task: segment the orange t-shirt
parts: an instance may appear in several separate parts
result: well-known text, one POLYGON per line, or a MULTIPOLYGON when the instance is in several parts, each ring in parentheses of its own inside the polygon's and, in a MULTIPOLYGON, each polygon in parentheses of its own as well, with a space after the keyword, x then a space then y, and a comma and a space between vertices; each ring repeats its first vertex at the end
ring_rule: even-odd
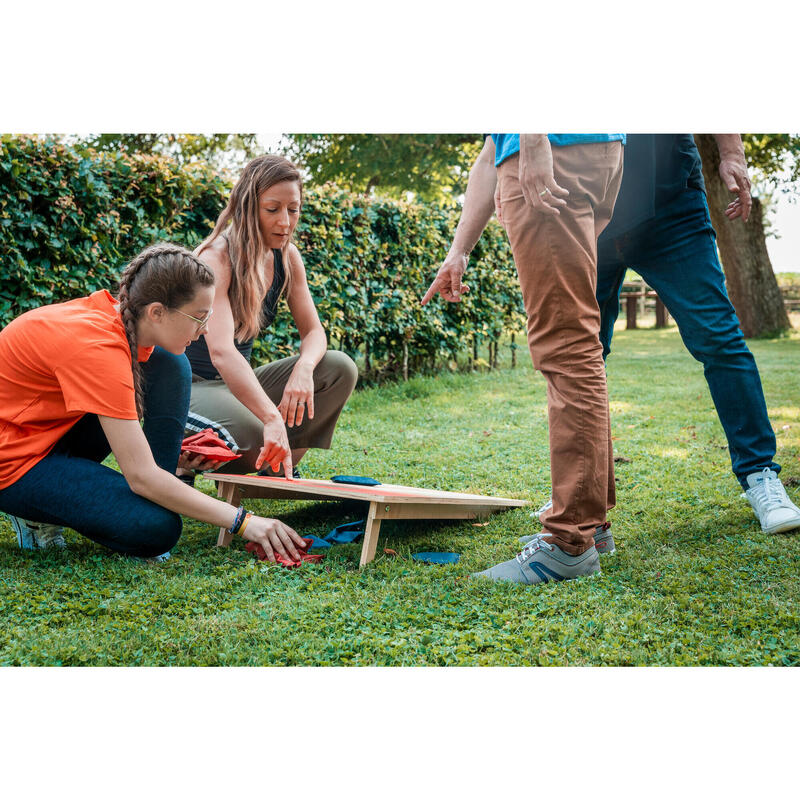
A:
MULTIPOLYGON (((31 310, 18 317, 0 332, 0 490, 11 485, 46 456, 56 444, 80 418, 89 413, 122 419, 137 419, 129 346, 115 300, 107 291, 101 290, 87 297, 31 310)), ((146 362, 153 348, 139 348, 138 359, 146 362)))

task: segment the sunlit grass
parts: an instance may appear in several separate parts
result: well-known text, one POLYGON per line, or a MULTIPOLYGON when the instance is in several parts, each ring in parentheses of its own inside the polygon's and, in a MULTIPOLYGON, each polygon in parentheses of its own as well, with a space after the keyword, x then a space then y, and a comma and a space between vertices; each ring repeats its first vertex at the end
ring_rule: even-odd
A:
MULTIPOLYGON (((731 473, 726 443, 699 365, 685 352, 675 329, 618 331, 607 367, 617 463, 618 507, 610 513, 619 553, 604 561, 601 578, 529 588, 471 581, 469 573, 514 556, 519 535, 536 530, 528 508, 493 516, 484 528, 465 522, 384 522, 376 561, 359 571, 359 544, 334 546, 322 563, 291 571, 255 562, 238 543, 226 551, 214 548, 215 530, 190 520, 170 562, 152 567, 115 556, 70 531, 68 553, 20 553, 7 522, 0 523, 0 664, 246 664, 335 665, 800 664, 800 535, 764 536, 731 473), (462 561, 448 567, 424 566, 409 557, 418 550, 458 551, 462 561)), ((517 369, 470 375, 448 373, 358 392, 345 409, 331 451, 311 452, 301 467, 306 478, 340 473, 370 475, 386 482, 523 497, 540 504, 550 495, 545 386, 522 351, 517 369)), ((796 503, 800 498, 800 342, 796 334, 779 340, 750 342, 762 373, 786 483, 796 503)), ((363 508, 344 503, 254 502, 259 513, 281 517, 302 533, 322 535, 339 523, 363 517, 363 508)))

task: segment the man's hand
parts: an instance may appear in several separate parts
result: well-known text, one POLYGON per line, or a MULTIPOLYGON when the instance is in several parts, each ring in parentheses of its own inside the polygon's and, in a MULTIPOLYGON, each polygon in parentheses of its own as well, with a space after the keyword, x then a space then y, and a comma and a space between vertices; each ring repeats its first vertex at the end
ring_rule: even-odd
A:
POLYGON ((566 198, 570 193, 558 185, 554 177, 552 152, 550 143, 546 134, 520 134, 519 169, 519 180, 525 200, 537 211, 550 215, 560 215, 559 209, 566 206, 566 198))
POLYGON ((730 192, 738 194, 736 198, 728 205, 725 211, 726 216, 732 220, 741 217, 743 223, 747 221, 752 207, 751 186, 746 164, 743 157, 739 158, 734 157, 721 160, 719 170, 721 178, 730 192))
POLYGON ((494 195, 495 211, 497 219, 503 225, 502 214, 501 202, 500 189, 500 185, 498 181, 495 191, 494 195))
POLYGON ((750 215, 752 200, 750 193, 751 187, 743 146, 740 134, 714 134, 720 156, 719 172, 722 180, 730 192, 734 193, 738 196, 728 205, 724 212, 728 218, 732 220, 740 217, 745 223, 750 215))
POLYGON ((434 280, 421 301, 421 305, 425 305, 438 293, 449 302, 460 302, 462 295, 470 291, 469 286, 462 283, 462 278, 466 268, 467 262, 466 254, 455 254, 449 253, 439 270, 434 280))

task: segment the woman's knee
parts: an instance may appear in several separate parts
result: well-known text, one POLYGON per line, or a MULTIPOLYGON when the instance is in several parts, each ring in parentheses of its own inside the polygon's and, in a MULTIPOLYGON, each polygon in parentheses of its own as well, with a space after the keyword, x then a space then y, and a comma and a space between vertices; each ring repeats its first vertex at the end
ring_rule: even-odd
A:
POLYGON ((180 390, 188 395, 191 389, 191 366, 185 354, 176 355, 156 346, 147 361, 143 365, 143 372, 146 378, 146 384, 145 389, 159 387, 168 388, 173 391, 180 390))
POLYGON ((129 519, 125 537, 129 544, 131 554, 143 557, 153 557, 170 551, 179 540, 182 530, 182 521, 180 515, 162 507, 156 506, 133 516, 129 519))
POLYGON ((319 365, 322 369, 322 376, 328 379, 324 381, 327 385, 340 384, 347 392, 348 397, 355 388, 358 378, 358 369, 352 358, 344 352, 336 350, 328 350, 319 365))

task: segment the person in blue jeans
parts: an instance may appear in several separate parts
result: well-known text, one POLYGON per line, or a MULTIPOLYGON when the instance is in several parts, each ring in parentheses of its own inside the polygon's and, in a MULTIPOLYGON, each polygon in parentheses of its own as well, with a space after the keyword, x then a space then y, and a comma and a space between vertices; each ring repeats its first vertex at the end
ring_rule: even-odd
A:
MULTIPOLYGON (((686 348, 703 366, 709 389, 728 442, 733 470, 766 534, 800 529, 800 509, 791 502, 779 478, 780 465, 775 462, 776 444, 755 360, 748 348, 726 290, 724 274, 717 255, 716 238, 709 215, 699 153, 690 134, 628 134, 623 179, 612 221, 598 241, 598 277, 596 294, 601 313, 601 340, 604 358, 608 355, 619 308, 619 296, 627 267, 635 270, 657 293, 676 322, 686 348)), ((735 197, 726 210, 727 217, 746 221, 751 206, 749 177, 739 134, 719 134, 714 136, 720 149, 720 175, 735 197)))
POLYGON ((0 330, 0 509, 9 516, 21 548, 64 547, 63 527, 68 527, 118 553, 147 558, 162 556, 176 544, 182 529, 181 514, 224 528, 262 546, 271 561, 276 554, 297 559, 304 540, 281 521, 262 518, 191 488, 175 476, 177 466, 203 467, 180 453, 191 390, 191 373, 184 350, 206 330, 214 297, 214 274, 205 263, 180 246, 167 243, 144 249, 123 271, 117 299, 104 289, 89 296, 28 311, 0 330), (121 472, 100 463, 113 452, 121 472))
MULTIPOLYGON (((778 476, 781 466, 775 462, 776 444, 755 362, 747 347, 734 310, 728 298, 706 202, 700 157, 691 134, 628 134, 626 138, 623 178, 611 221, 599 238, 596 298, 601 312, 600 338, 604 357, 609 353, 614 324, 619 310, 619 295, 626 268, 633 268, 655 289, 678 324, 681 335, 692 355, 703 363, 711 394, 728 441, 734 471, 765 533, 778 533, 800 528, 800 511, 788 496, 778 476)), ((459 224, 451 247, 440 271, 447 286, 454 283, 456 291, 446 299, 460 297, 461 279, 470 253, 495 209, 502 220, 496 168, 484 149, 472 168, 459 224)), ((751 206, 749 177, 739 134, 717 134, 721 176, 734 197, 725 212, 730 219, 747 219, 751 206)), ((606 554, 614 551, 613 538, 605 527, 595 532, 596 546, 601 543, 606 554)), ((539 510, 542 514, 550 508, 549 502, 539 510)))

